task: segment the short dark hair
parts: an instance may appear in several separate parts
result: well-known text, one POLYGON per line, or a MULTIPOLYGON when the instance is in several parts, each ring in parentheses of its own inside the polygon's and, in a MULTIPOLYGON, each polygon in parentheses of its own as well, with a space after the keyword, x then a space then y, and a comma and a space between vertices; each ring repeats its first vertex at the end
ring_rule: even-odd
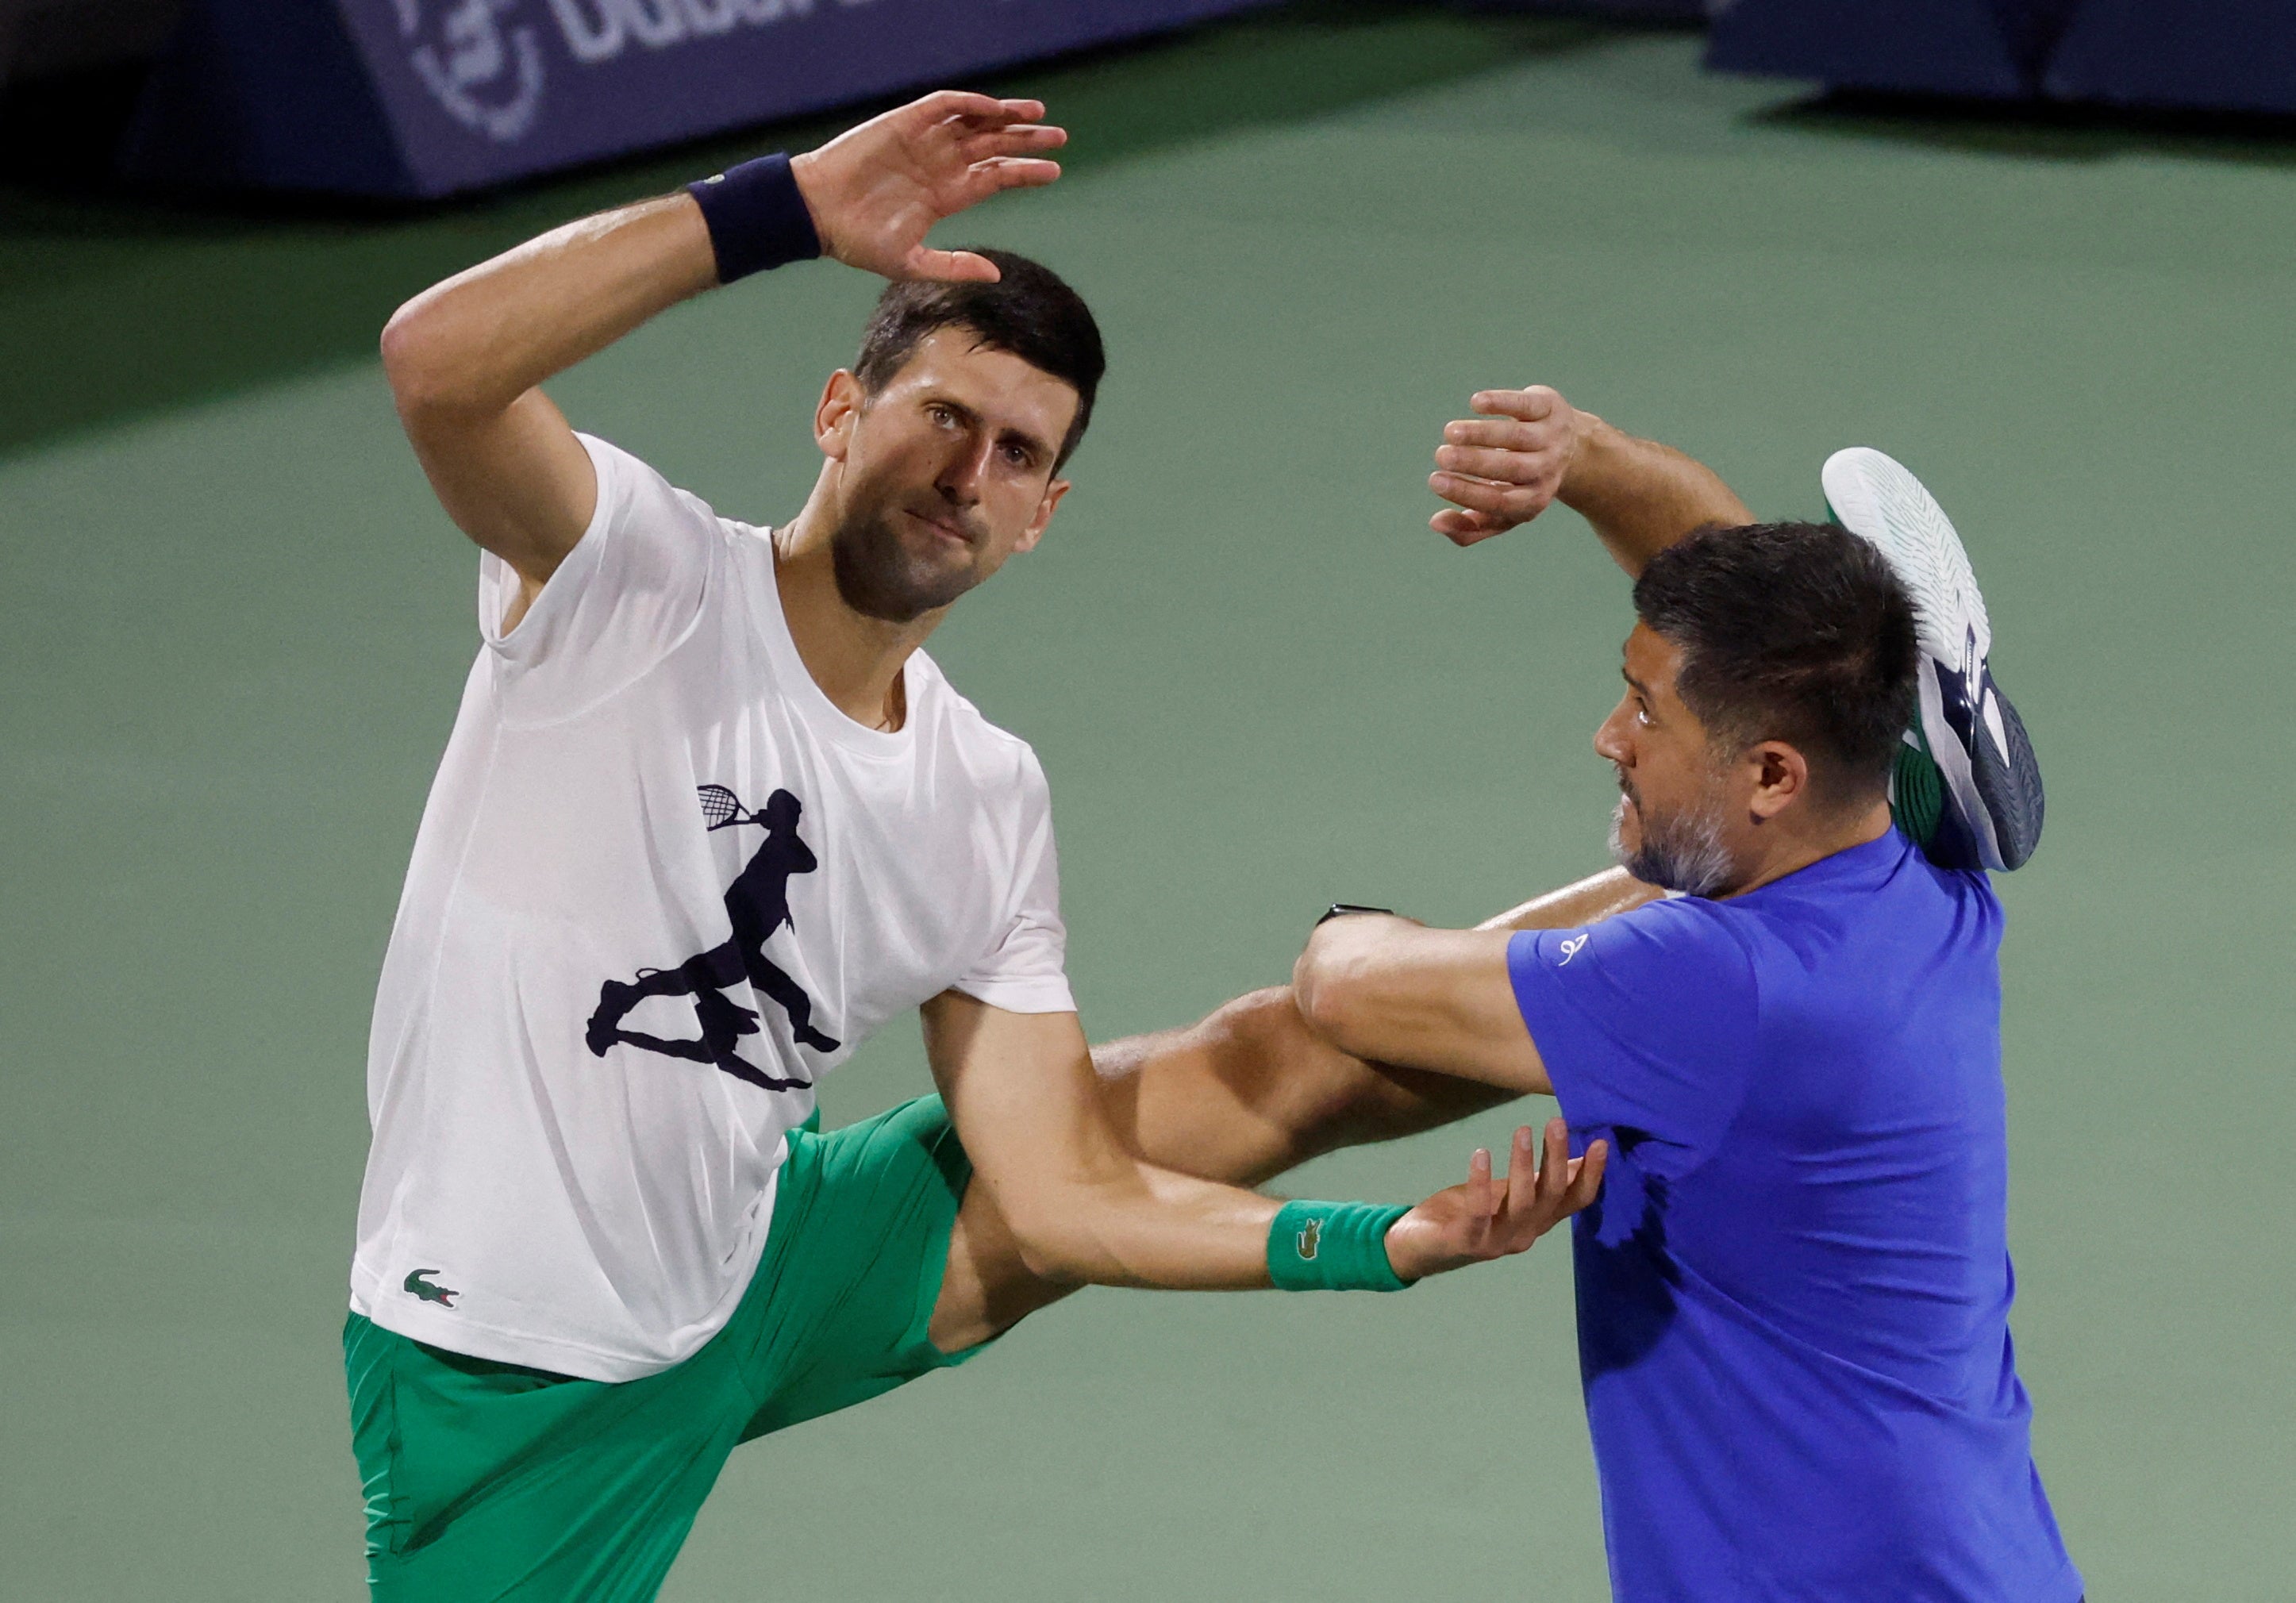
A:
POLYGON ((1789 522, 1702 529, 1654 555, 1634 586, 1634 605, 1642 622, 1683 651, 1677 693, 1717 742, 1735 751, 1767 739, 1791 743, 1810 761, 1814 798, 1827 806, 1849 806, 1886 789, 1903 732, 1916 716, 1918 651, 1915 606, 1903 585, 1876 547, 1836 525, 1789 522))
POLYGON ((1106 362, 1100 331, 1085 301, 1052 270, 1029 258, 1004 250, 978 246, 965 249, 995 263, 1003 276, 996 282, 911 280, 893 282, 882 292, 865 332, 854 371, 866 393, 875 395, 890 381, 928 335, 943 327, 963 327, 977 334, 980 345, 1008 352, 1075 388, 1078 405, 1053 464, 1055 471, 1070 458, 1086 430, 1106 362))

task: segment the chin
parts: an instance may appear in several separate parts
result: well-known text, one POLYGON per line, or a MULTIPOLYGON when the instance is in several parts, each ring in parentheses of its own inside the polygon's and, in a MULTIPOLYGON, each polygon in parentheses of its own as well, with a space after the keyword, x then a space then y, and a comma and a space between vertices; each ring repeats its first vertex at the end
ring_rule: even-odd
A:
POLYGON ((1609 831, 1609 848, 1615 862, 1623 866, 1629 863, 1641 850, 1641 823, 1638 813, 1631 802, 1622 796, 1614 807, 1609 831))
POLYGON ((912 519, 880 512, 844 519, 832 536, 832 553, 838 588, 847 605, 866 617, 906 625, 926 612, 946 607, 980 581, 972 552, 935 548, 948 544, 929 532, 912 528, 912 519))

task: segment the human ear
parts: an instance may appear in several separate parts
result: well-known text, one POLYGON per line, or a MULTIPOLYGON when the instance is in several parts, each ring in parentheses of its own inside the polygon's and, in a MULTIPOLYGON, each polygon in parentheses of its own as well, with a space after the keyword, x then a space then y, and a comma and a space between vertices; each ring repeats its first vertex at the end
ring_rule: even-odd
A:
POLYGON ((857 377, 849 370, 840 368, 830 375, 816 410, 816 439, 824 456, 842 463, 849 449, 852 429, 857 424, 865 398, 857 377))
POLYGON ((1809 774, 1806 758, 1798 749, 1781 741, 1763 741, 1751 749, 1747 759, 1757 765, 1753 789, 1749 799, 1749 809, 1757 821, 1765 821, 1776 816, 1808 790, 1809 774))
POLYGON ((1032 551, 1038 543, 1055 510, 1070 487, 1070 481, 1055 478, 1049 481, 1035 515, 1027 528, 1016 540, 1013 549, 1016 553, 1032 551))

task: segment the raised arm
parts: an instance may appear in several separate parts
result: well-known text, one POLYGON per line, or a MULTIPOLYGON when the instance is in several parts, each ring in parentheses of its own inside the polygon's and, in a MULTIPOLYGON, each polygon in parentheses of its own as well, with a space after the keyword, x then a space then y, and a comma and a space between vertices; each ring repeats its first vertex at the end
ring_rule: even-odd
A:
POLYGON ((1576 928, 1634 910, 1662 896, 1660 888, 1636 879, 1622 867, 1613 867, 1555 890, 1545 893, 1478 924, 1475 929, 1513 931, 1576 928))
POLYGON ((1585 517, 1629 577, 1638 576, 1652 555, 1702 526, 1739 526, 1755 521, 1748 508, 1714 471, 1671 447, 1630 436, 1570 404, 1553 388, 1538 385, 1525 389, 1479 391, 1471 403, 1478 416, 1447 423, 1429 487, 1456 505, 1431 518, 1431 527, 1465 547, 1534 519, 1557 499, 1585 517))
MULTIPOLYGON (((381 338, 384 366, 406 429, 444 508, 472 539, 509 564, 524 583, 521 613, 579 538, 594 511, 597 487, 587 454, 539 385, 674 305, 719 283, 721 248, 696 198, 683 191, 599 214, 562 226, 430 288, 398 310, 381 338)), ((996 278, 996 267, 979 256, 929 250, 922 242, 932 225, 1004 188, 1052 182, 1060 169, 1037 155, 1065 142, 1061 129, 1038 125, 1042 104, 944 91, 878 117, 789 165, 822 252, 886 277, 996 278)))
POLYGON ((1326 920, 1316 928, 1294 969, 1292 992, 1301 1016, 1320 1038, 1352 1057, 1457 1076, 1520 1093, 1552 1094, 1547 1073, 1516 1003, 1507 966, 1511 928, 1435 929, 1392 914, 1363 913, 1326 920))
MULTIPOLYGON (((951 991, 924 1009, 927 1052, 978 1178, 988 1186, 1030 1273, 1050 1281, 1196 1289, 1242 1289, 1270 1286, 1270 1235, 1280 1205, 1272 1198, 1154 1166, 1127 1152, 1110 1125, 1084 1037, 1074 1013, 1013 1014, 951 991)), ((1439 1193, 1398 1220, 1384 1236, 1388 1264, 1404 1281, 1526 1249, 1545 1231, 1592 1199, 1601 1177, 1602 1152, 1570 1160, 1559 1120, 1547 1132, 1543 1167, 1529 1128, 1519 1133, 1507 1174, 1496 1179, 1488 1153, 1476 1153, 1467 1182, 1439 1193)))

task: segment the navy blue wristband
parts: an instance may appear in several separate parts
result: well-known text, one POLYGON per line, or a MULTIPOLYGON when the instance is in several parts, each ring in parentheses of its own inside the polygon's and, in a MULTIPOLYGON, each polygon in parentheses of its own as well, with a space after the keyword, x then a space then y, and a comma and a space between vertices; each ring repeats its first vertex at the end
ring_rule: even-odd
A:
POLYGON ((786 154, 778 153, 737 165, 726 171, 686 186, 700 205, 709 233, 721 285, 795 261, 816 258, 823 253, 821 242, 786 154))

